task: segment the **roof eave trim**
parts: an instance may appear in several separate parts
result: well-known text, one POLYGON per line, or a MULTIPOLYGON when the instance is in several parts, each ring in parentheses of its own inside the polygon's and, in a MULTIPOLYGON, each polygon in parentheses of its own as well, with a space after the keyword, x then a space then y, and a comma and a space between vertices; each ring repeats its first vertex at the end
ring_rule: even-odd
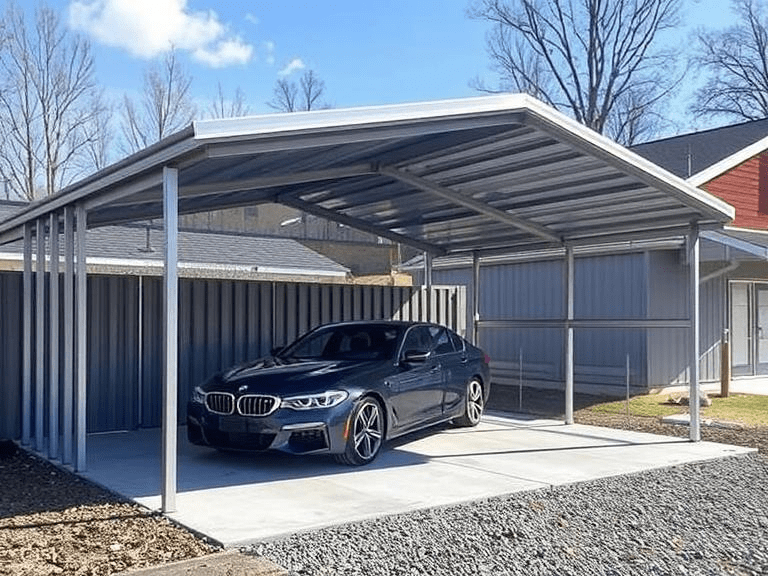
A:
POLYGON ((752 158, 758 154, 768 149, 768 137, 765 137, 727 157, 688 178, 688 182, 697 187, 707 183, 752 158))

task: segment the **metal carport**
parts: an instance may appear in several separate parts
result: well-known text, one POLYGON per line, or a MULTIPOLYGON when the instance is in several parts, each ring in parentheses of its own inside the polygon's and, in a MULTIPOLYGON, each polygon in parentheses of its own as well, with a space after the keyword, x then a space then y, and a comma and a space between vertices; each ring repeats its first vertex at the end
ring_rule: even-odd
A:
MULTIPOLYGON (((573 329, 594 324, 573 316, 573 247, 654 238, 686 236, 690 277, 689 315, 686 321, 664 319, 632 320, 633 325, 686 327, 691 330, 690 371, 691 395, 698 395, 698 290, 699 230, 720 228, 735 216, 732 207, 526 95, 502 95, 461 100, 202 121, 75 184, 0 223, 0 244, 24 238, 24 372, 22 386, 22 443, 43 450, 45 396, 48 390, 50 430, 63 429, 62 461, 85 469, 85 432, 86 356, 85 341, 86 327, 85 296, 84 229, 150 218, 165 218, 165 379, 163 405, 163 511, 174 510, 176 489, 177 355, 177 248, 178 214, 271 202, 285 204, 425 251, 428 269, 433 255, 464 254, 473 256, 475 290, 483 256, 563 247, 566 282, 565 352, 566 358, 566 423, 573 419, 573 329), (52 328, 45 334, 41 297, 37 299, 37 313, 32 315, 34 237, 36 294, 45 291, 46 238, 50 238, 47 254, 58 254, 60 234, 64 233, 64 327, 74 332, 63 335, 64 372, 53 369, 46 383, 42 358, 46 336, 50 341, 51 366, 58 366, 58 281, 50 281, 52 328), (37 357, 36 375, 32 375, 32 353, 37 357), (32 343, 33 315, 37 326, 32 343), (58 410, 60 393, 63 397, 61 415, 58 410), (31 430, 33 407, 35 431, 31 430)), ((699 440, 698 403, 692 402, 690 439, 699 440)), ((49 457, 59 458, 58 434, 50 434, 49 457)), ((50 259, 51 278, 59 280, 59 258, 50 259)), ((593 322, 618 328, 626 324, 621 318, 593 322)), ((477 297, 474 318, 479 321, 477 297)))

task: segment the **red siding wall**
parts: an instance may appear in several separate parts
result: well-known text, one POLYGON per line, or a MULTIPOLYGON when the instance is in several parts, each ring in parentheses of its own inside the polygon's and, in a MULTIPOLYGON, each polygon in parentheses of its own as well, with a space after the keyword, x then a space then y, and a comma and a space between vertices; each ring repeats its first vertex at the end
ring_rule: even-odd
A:
POLYGON ((768 229, 768 151, 747 161, 703 186, 705 190, 734 206, 736 213, 733 225, 746 228, 764 230, 768 229))

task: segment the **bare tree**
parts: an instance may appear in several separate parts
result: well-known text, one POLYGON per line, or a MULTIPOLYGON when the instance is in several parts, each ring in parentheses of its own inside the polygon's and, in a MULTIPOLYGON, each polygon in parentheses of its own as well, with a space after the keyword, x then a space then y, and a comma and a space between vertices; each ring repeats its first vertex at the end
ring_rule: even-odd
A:
POLYGON ((208 107, 208 115, 212 118, 222 118, 241 117, 250 114, 250 107, 246 104, 245 95, 241 88, 237 88, 232 99, 228 99, 224 94, 221 83, 217 83, 217 94, 208 107))
POLYGON ((130 153, 140 150, 185 127, 191 123, 194 117, 195 109, 190 96, 191 77, 187 75, 177 58, 175 50, 170 50, 160 65, 153 65, 145 72, 142 97, 138 104, 127 95, 123 98, 122 115, 123 148, 125 152, 130 153))
POLYGON ((84 149, 95 137, 89 126, 101 112, 94 76, 94 66, 89 44, 79 36, 70 34, 62 25, 56 12, 44 6, 35 11, 33 26, 28 25, 24 12, 13 3, 8 3, 3 17, 4 43, 0 48, 0 129, 0 173, 18 197, 30 199, 53 193, 89 169, 82 161, 84 149))
POLYGON ((501 80, 497 89, 478 88, 489 91, 521 91, 529 93, 555 107, 571 114, 575 119, 593 129, 630 144, 649 128, 641 126, 680 80, 674 72, 675 52, 657 48, 654 43, 659 33, 676 25, 679 0, 492 0, 476 0, 468 12, 471 17, 489 22, 492 26, 487 39, 488 52, 501 80))
POLYGON ((764 2, 751 0, 736 0, 732 2, 733 10, 739 15, 738 25, 719 31, 700 31, 697 36, 698 51, 694 61, 708 77, 703 87, 696 91, 691 110, 697 117, 712 116, 724 116, 747 120, 754 120, 768 117, 768 12, 764 2))
POLYGON ((298 84, 283 78, 277 81, 273 90, 273 99, 266 103, 273 109, 284 112, 308 111, 330 107, 321 100, 325 90, 325 83, 312 70, 308 70, 302 76, 298 84))

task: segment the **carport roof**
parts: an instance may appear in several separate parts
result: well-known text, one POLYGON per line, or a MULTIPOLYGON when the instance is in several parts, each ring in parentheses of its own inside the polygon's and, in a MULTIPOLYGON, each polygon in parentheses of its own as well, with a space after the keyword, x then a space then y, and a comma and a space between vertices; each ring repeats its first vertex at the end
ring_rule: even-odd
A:
POLYGON ((596 244, 631 238, 654 237, 684 233, 694 222, 703 228, 718 228, 733 218, 734 208, 530 97, 517 94, 423 103, 200 121, 150 147, 39 202, 0 223, 0 243, 20 238, 24 224, 68 205, 82 203, 87 210, 89 228, 163 216, 162 167, 178 167, 180 213, 188 213, 269 202, 280 203, 437 254, 516 252, 573 244, 596 244))

